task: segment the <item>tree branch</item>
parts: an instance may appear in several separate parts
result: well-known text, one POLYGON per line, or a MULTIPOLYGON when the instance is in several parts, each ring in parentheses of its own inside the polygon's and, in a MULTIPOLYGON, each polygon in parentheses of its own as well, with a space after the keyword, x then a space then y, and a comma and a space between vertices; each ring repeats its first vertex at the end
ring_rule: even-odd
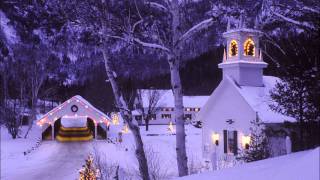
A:
POLYGON ((164 6, 158 3, 154 2, 147 2, 147 5, 148 3, 151 7, 156 8, 162 11, 168 11, 168 9, 164 6))
POLYGON ((300 22, 291 18, 285 16, 279 13, 275 12, 273 12, 274 15, 278 17, 287 22, 300 26, 310 29, 314 30, 315 28, 313 25, 309 24, 306 22, 300 22))
POLYGON ((194 34, 198 32, 203 29, 205 29, 212 25, 213 23, 213 19, 211 18, 204 20, 201 22, 195 25, 182 35, 179 39, 179 41, 183 41, 189 38, 194 34))
POLYGON ((137 38, 133 38, 134 41, 145 47, 147 47, 157 49, 163 50, 167 52, 169 52, 171 51, 167 48, 161 45, 157 44, 144 42, 137 38))

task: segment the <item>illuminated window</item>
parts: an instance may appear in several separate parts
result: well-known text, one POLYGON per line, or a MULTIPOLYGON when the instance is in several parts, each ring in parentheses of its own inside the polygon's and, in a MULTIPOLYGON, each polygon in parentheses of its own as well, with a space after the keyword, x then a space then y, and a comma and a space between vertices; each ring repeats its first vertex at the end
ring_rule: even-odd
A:
POLYGON ((255 56, 255 52, 253 51, 255 51, 254 42, 251 38, 249 38, 245 41, 244 46, 244 55, 247 56, 255 56))
POLYGON ((147 115, 149 120, 155 120, 156 118, 156 114, 149 114, 151 115, 147 115))
POLYGON ((162 111, 173 111, 173 108, 162 108, 162 111))
POLYGON ((170 119, 171 118, 171 114, 161 114, 162 119, 170 119))
POLYGON ((238 45, 236 41, 237 40, 233 40, 230 42, 229 51, 229 57, 237 56, 238 54, 238 45))

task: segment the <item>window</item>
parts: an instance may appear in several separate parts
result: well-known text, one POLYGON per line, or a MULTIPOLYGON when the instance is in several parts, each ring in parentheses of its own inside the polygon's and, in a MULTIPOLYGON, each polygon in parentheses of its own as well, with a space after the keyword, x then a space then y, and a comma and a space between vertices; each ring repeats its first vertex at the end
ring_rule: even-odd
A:
POLYGON ((232 154, 236 155, 238 150, 237 143, 237 131, 229 131, 225 130, 223 131, 224 135, 224 153, 229 153, 227 154, 234 153, 232 154))
POLYGON ((135 118, 135 120, 140 121, 142 120, 142 116, 140 115, 136 115, 135 118))
POLYGON ((150 114, 149 116, 149 120, 155 120, 156 118, 156 114, 150 114))
POLYGON ((230 43, 229 48, 229 57, 237 56, 238 54, 238 45, 236 40, 232 40, 230 43))
POLYGON ((255 56, 255 51, 254 53, 255 49, 254 42, 251 38, 249 38, 245 41, 244 46, 244 55, 247 56, 255 56))
POLYGON ((184 117, 185 120, 191 120, 192 118, 192 114, 185 114, 184 117))
POLYGON ((195 108, 195 112, 199 112, 200 110, 200 108, 195 108))
POLYGON ((170 119, 171 118, 171 114, 161 114, 161 118, 164 119, 170 119))
POLYGON ((173 108, 162 108, 162 111, 173 111, 173 108))

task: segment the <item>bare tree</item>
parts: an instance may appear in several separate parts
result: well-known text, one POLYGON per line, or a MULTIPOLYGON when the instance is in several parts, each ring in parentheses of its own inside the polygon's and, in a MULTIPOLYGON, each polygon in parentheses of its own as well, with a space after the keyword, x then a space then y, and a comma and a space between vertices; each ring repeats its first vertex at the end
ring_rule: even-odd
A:
POLYGON ((70 0, 72 1, 60 2, 51 4, 52 8, 56 8, 58 13, 62 13, 61 17, 65 17, 66 21, 64 27, 71 29, 71 33, 78 33, 77 40, 83 42, 80 44, 72 44, 73 48, 69 46, 70 50, 75 49, 75 53, 79 56, 90 54, 93 52, 97 52, 102 56, 107 76, 107 83, 110 83, 112 88, 115 100, 115 105, 124 120, 129 127, 134 137, 136 148, 135 154, 139 163, 139 170, 143 180, 149 180, 148 166, 144 151, 144 149, 139 127, 137 122, 132 117, 129 103, 125 97, 125 94, 119 84, 119 79, 116 71, 113 65, 114 55, 122 49, 126 48, 128 44, 126 41, 112 38, 115 34, 120 33, 127 29, 128 22, 118 18, 123 15, 117 13, 126 13, 134 16, 134 11, 131 10, 132 1, 126 1, 122 2, 101 0, 97 1, 89 1, 85 0, 81 1, 75 0, 70 0), (122 11, 118 11, 118 9, 122 9, 122 11))
POLYGON ((139 89, 137 93, 137 109, 141 115, 143 120, 145 121, 146 132, 147 130, 148 132, 149 122, 153 117, 159 110, 159 101, 162 95, 161 92, 161 90, 149 89, 150 90, 143 89, 139 89), (146 104, 144 104, 143 99, 146 99, 146 104))
POLYGON ((19 58, 24 59, 20 61, 25 61, 26 68, 28 68, 28 81, 30 82, 29 86, 30 90, 31 108, 31 117, 29 120, 29 126, 24 138, 27 138, 28 134, 31 129, 33 125, 34 120, 36 120, 37 110, 37 105, 40 88, 41 88, 48 74, 48 69, 51 68, 46 66, 49 64, 47 64, 49 56, 49 51, 45 45, 41 44, 35 45, 37 44, 33 45, 22 45, 20 49, 19 50, 19 58))

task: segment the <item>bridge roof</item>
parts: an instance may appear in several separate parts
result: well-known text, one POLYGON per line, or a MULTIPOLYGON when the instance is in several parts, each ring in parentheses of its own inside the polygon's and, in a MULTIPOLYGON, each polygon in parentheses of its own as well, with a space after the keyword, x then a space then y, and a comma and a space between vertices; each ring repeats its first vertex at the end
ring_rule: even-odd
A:
POLYGON ((63 117, 84 117, 84 116, 91 119, 96 123, 102 122, 107 123, 111 122, 111 118, 101 111, 96 108, 90 103, 82 97, 80 95, 76 95, 56 107, 41 117, 37 122, 38 126, 43 124, 48 123, 50 124, 63 117))

